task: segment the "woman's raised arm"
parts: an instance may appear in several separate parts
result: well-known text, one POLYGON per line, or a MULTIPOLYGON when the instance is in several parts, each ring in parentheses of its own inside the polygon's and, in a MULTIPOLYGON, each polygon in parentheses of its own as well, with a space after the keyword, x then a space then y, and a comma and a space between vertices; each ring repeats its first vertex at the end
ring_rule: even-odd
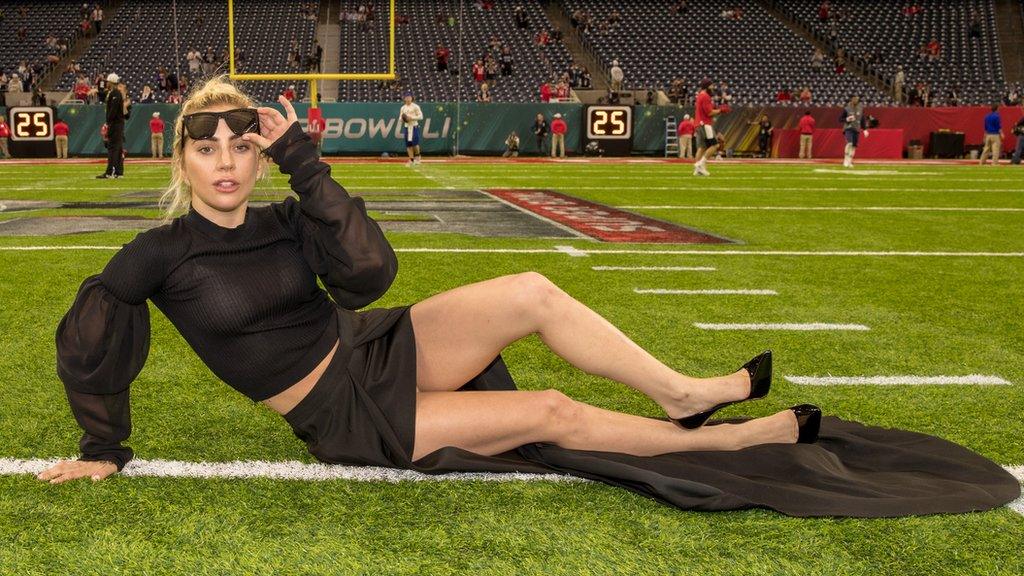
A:
POLYGON ((265 146, 265 151, 279 166, 281 171, 290 176, 289 185, 299 197, 298 203, 291 197, 273 207, 288 220, 302 242, 304 256, 315 273, 322 279, 330 294, 339 305, 351 309, 361 308, 382 296, 390 286, 397 274, 398 260, 379 225, 367 214, 363 198, 350 196, 346 190, 331 177, 331 166, 320 160, 317 148, 301 129, 290 103, 285 100, 287 119, 274 110, 265 130, 263 113, 261 108, 261 126, 264 136, 249 133, 243 136, 265 146))

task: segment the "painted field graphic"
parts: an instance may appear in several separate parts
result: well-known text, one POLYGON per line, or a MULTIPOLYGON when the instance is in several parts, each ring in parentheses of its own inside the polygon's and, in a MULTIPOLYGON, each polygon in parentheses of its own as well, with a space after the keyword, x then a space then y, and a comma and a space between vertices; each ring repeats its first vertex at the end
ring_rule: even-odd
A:
POLYGON ((549 190, 531 189, 501 189, 486 189, 490 194, 531 213, 571 228, 582 234, 605 242, 626 243, 659 243, 714 244, 732 243, 729 240, 667 222, 628 212, 608 206, 591 202, 549 190))

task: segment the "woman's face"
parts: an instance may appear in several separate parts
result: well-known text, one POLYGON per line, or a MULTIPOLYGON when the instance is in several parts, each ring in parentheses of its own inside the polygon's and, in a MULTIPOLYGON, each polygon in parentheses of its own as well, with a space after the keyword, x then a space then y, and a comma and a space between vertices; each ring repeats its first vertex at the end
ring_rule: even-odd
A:
MULTIPOLYGON (((222 117, 218 122, 217 132, 211 138, 196 140, 186 137, 184 147, 184 167, 191 190, 193 205, 204 205, 220 212, 234 212, 246 203, 254 187, 259 171, 259 152, 255 144, 243 140, 232 132, 222 117)), ((220 104, 206 108, 202 111, 215 112, 230 110, 239 106, 231 104, 220 104)))

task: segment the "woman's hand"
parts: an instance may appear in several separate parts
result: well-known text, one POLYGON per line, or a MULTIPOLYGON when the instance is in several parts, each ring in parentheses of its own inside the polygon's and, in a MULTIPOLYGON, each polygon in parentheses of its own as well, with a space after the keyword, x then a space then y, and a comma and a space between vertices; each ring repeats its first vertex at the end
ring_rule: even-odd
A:
POLYGON ((260 134, 250 133, 243 134, 242 139, 246 141, 254 143, 262 149, 266 149, 279 139, 290 127, 294 123, 299 122, 296 113, 290 101, 283 95, 279 95, 278 100, 285 108, 286 116, 282 115, 278 110, 268 107, 257 107, 260 126, 260 134))
POLYGON ((58 484, 66 481, 84 477, 88 477, 95 481, 101 480, 117 472, 117 465, 108 461, 93 461, 67 460, 58 463, 37 475, 37 479, 54 484, 58 484))

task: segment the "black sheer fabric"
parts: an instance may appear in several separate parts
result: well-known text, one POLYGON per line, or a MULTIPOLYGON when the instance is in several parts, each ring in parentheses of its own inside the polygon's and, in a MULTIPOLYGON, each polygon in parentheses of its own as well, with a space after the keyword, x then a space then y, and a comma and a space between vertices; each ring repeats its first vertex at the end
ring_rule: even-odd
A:
POLYGON ((235 228, 223 228, 193 209, 168 224, 140 233, 113 256, 100 275, 87 277, 56 331, 57 373, 64 383, 75 418, 85 431, 81 444, 83 459, 104 459, 118 463, 119 470, 133 455, 122 443, 130 433, 128 389, 145 362, 149 346, 149 299, 167 316, 206 365, 222 380, 256 402, 273 396, 307 376, 337 342, 336 304, 354 310, 376 300, 389 288, 397 272, 397 259, 379 226, 367 215, 363 199, 351 197, 330 175, 330 166, 319 160, 316 148, 296 123, 267 150, 299 196, 263 207, 248 207, 244 222, 235 228), (328 292, 317 285, 319 275, 328 292))

